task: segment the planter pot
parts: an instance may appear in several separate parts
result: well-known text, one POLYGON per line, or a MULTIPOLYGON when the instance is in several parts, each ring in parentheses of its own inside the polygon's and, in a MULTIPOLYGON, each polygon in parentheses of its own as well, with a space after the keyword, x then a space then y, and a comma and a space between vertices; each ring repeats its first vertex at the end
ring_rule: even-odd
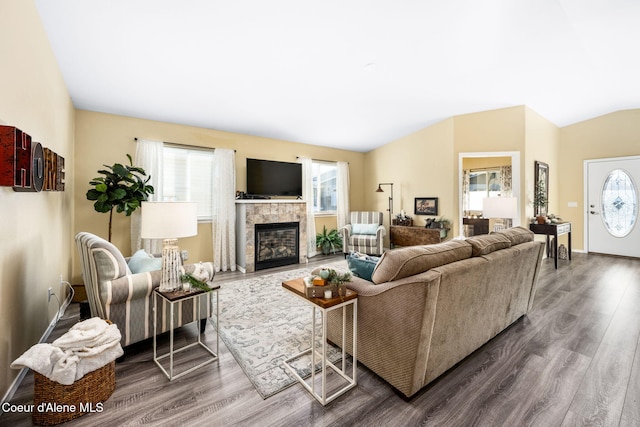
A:
POLYGON ((546 217, 544 216, 537 216, 536 219, 538 224, 545 224, 546 222, 546 217))

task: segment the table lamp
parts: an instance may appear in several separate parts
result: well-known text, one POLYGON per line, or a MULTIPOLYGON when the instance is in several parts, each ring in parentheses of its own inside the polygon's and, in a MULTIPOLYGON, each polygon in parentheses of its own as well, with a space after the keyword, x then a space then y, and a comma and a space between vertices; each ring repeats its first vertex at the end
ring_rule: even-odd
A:
MULTIPOLYGON (((517 198, 513 197, 492 197, 488 198, 483 198, 482 213, 484 218, 491 218, 504 220, 505 219, 512 219, 516 217, 517 213, 517 198)), ((494 231, 498 231, 504 228, 504 223, 503 221, 494 225, 494 231)))
POLYGON ((159 290, 163 292, 171 292, 182 287, 180 278, 182 263, 180 252, 177 242, 178 238, 197 235, 197 204, 190 202, 143 202, 141 206, 141 237, 145 239, 163 239, 162 262, 162 277, 159 290))

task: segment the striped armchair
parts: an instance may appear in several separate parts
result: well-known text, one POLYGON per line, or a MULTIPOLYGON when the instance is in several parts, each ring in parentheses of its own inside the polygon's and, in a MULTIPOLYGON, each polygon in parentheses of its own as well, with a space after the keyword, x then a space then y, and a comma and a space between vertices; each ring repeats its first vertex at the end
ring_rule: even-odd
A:
POLYGON ((381 255, 383 252, 383 238, 386 233, 386 229, 383 225, 383 212, 361 211, 355 211, 350 213, 350 223, 340 229, 343 243, 343 252, 345 256, 352 251, 355 251, 372 255, 381 255))
MULTIPOLYGON (((126 346, 153 336, 153 290, 159 286, 162 271, 155 271, 133 274, 121 252, 111 243, 95 235, 85 232, 80 232, 75 237, 76 245, 79 253, 83 278, 92 316, 110 320, 118 326, 122 336, 121 345, 126 346)), ((190 300, 179 303, 174 313, 174 325, 180 326, 197 320, 197 305, 190 300)), ((168 304, 162 299, 158 299, 158 333, 168 331, 170 324, 168 304)), ((208 317, 212 312, 211 298, 199 298, 201 319, 208 317)), ((212 263, 203 263, 205 270, 209 272, 211 281, 215 275, 212 263)), ((197 264, 184 265, 186 272, 193 272, 197 264)))

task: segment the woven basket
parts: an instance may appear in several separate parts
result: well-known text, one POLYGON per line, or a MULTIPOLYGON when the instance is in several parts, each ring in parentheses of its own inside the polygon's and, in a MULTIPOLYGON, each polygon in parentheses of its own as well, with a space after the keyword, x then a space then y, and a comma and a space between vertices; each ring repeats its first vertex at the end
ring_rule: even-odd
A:
POLYGON ((115 389, 115 360, 102 367, 89 373, 70 385, 64 385, 49 379, 34 371, 34 406, 32 416, 33 423, 37 425, 56 425, 81 416, 90 411, 101 411, 101 406, 96 404, 107 400, 115 389))

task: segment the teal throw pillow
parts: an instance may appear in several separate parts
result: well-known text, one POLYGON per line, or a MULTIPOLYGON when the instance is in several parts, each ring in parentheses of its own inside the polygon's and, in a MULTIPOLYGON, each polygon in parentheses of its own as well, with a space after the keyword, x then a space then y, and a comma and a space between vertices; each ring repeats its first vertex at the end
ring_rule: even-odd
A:
POLYGON ((379 226, 378 224, 353 224, 352 227, 352 234, 369 235, 375 235, 379 226))
POLYGON ((162 266, 162 258, 154 258, 151 254, 147 253, 144 249, 140 249, 129 259, 128 264, 130 270, 133 273, 149 272, 154 271, 161 270, 162 266))
POLYGON ((371 282, 373 272, 379 260, 379 257, 365 256, 358 256, 353 254, 347 255, 348 266, 352 274, 355 276, 371 282))

